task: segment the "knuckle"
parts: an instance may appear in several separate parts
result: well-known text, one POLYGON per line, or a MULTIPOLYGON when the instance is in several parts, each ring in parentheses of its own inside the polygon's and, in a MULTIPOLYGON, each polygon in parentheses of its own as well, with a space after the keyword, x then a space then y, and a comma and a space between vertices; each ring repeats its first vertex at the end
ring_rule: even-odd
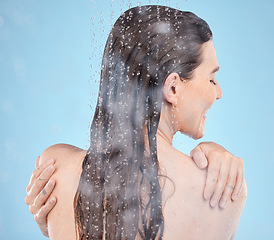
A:
POLYGON ((28 203, 29 199, 28 201, 28 196, 26 196, 25 199, 24 199, 26 204, 29 205, 28 203))
POLYGON ((40 214, 36 214, 34 215, 34 219, 39 225, 41 222, 39 215, 40 214))
POLYGON ((39 201, 39 194, 34 201, 32 205, 33 207, 37 208, 37 204, 39 201))
POLYGON ((239 164, 239 159, 236 157, 234 157, 232 161, 232 165, 233 167, 238 168, 239 164))
POLYGON ((239 165, 242 167, 244 167, 244 162, 242 158, 237 158, 238 160, 239 165))
POLYGON ((238 163, 240 162, 240 159, 239 158, 234 156, 233 160, 238 163))
POLYGON ((29 208, 30 212, 33 214, 35 214, 36 213, 34 205, 31 205, 29 208))
POLYGON ((38 175, 37 169, 34 169, 32 173, 32 175, 35 179, 36 177, 37 179, 38 175))
POLYGON ((219 151, 214 150, 212 151, 208 154, 209 156, 209 158, 213 158, 214 159, 219 160, 219 158, 220 154, 219 151))
POLYGON ((228 160, 232 158, 232 156, 233 156, 230 152, 226 151, 222 153, 224 154, 223 155, 224 159, 228 160))
POLYGON ((28 194, 25 198, 25 203, 28 205, 32 204, 30 202, 30 198, 28 194))

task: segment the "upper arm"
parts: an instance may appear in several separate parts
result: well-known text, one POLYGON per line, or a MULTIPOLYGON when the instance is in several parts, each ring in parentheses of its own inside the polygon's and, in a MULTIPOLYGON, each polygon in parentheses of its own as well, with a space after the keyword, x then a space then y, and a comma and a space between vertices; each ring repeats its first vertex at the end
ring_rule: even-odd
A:
POLYGON ((79 178, 77 172, 77 166, 73 160, 75 158, 75 154, 69 149, 69 145, 62 144, 58 144, 50 147, 44 151, 40 158, 40 161, 44 161, 52 157, 55 161, 56 170, 52 177, 56 183, 55 187, 51 195, 53 195, 57 198, 57 202, 55 206, 51 211, 48 216, 48 228, 49 236, 51 240, 58 239, 58 240, 67 239, 76 239, 75 226, 74 213, 73 202, 76 191, 78 186, 79 178))

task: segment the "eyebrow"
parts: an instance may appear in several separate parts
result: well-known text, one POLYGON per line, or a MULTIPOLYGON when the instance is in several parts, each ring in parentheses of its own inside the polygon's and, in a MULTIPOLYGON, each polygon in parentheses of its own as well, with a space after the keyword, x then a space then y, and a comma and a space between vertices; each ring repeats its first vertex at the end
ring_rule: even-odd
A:
POLYGON ((220 67, 219 66, 215 68, 214 68, 211 73, 215 73, 215 72, 219 71, 220 67))

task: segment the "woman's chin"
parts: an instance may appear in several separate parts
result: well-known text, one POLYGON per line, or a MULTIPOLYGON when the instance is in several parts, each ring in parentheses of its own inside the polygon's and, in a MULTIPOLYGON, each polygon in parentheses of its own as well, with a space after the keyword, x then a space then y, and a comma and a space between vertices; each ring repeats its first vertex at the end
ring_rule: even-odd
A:
MULTIPOLYGON (((187 129, 179 130, 181 133, 189 137, 194 139, 195 140, 201 139, 204 135, 205 129, 205 121, 199 121, 201 122, 197 123, 191 127, 190 127, 187 129)), ((204 120, 203 118, 202 120, 204 120)))
POLYGON ((205 128, 204 124, 202 125, 201 125, 193 135, 192 138, 195 140, 201 139, 204 135, 205 130, 204 126, 205 128))
POLYGON ((204 135, 204 128, 201 133, 200 129, 199 128, 199 131, 195 133, 187 133, 180 131, 181 133, 186 135, 191 138, 195 140, 201 139, 204 135))
POLYGON ((195 140, 201 139, 204 135, 204 133, 199 135, 195 136, 197 135, 191 137, 195 140))

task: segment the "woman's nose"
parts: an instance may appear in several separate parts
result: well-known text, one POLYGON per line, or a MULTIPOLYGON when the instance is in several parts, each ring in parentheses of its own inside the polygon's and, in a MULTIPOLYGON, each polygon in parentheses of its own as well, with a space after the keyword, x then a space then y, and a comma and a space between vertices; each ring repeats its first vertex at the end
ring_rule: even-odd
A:
POLYGON ((220 86, 219 85, 219 84, 216 85, 217 93, 216 100, 220 99, 223 95, 223 93, 220 86))

